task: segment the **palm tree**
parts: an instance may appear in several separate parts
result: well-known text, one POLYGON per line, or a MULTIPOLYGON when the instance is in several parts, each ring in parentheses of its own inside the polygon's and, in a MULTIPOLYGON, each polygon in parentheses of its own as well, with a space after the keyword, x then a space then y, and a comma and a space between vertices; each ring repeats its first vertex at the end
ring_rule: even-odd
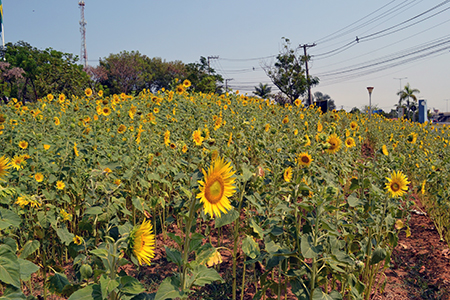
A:
POLYGON ((271 92, 271 87, 268 86, 268 84, 265 84, 259 83, 259 86, 255 86, 255 91, 252 93, 264 99, 269 97, 269 96, 271 92))
POLYGON ((403 89, 396 94, 400 96, 398 106, 402 106, 402 103, 405 99, 408 112, 408 116, 410 119, 410 109, 412 105, 413 104, 417 104, 417 99, 416 95, 413 94, 418 93, 420 93, 421 92, 417 89, 413 89, 411 88, 409 83, 407 83, 403 89), (413 99, 412 103, 410 103, 410 99, 413 99))

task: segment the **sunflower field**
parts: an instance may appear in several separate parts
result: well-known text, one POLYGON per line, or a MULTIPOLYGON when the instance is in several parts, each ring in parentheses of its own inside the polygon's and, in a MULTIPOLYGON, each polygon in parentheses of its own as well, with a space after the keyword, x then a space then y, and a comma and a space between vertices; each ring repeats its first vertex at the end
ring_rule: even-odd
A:
POLYGON ((287 299, 292 296, 301 299, 369 299, 373 293, 381 292, 386 282, 384 272, 390 265, 392 251, 397 244, 399 231, 411 235, 408 222, 412 196, 419 197, 431 216, 442 239, 450 242, 450 215, 448 186, 450 182, 449 127, 414 123, 404 120, 393 121, 374 115, 369 119, 364 115, 333 111, 324 114, 315 107, 304 107, 299 99, 291 105, 281 106, 266 100, 233 93, 221 95, 189 92, 190 82, 186 81, 174 91, 163 90, 155 94, 145 91, 136 96, 122 94, 108 97, 88 89, 83 97, 50 94, 36 103, 24 105, 16 100, 0 107, 0 294, 2 299, 208 299, 244 299, 247 288, 253 288, 254 299, 287 299), (157 262, 161 271, 170 265, 172 272, 150 284, 140 276, 157 262))

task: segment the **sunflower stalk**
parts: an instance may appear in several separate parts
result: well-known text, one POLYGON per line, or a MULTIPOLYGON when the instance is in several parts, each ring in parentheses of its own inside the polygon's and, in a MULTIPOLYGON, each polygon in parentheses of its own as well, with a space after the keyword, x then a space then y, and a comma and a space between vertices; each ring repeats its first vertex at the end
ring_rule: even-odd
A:
MULTIPOLYGON (((237 252, 239 236, 240 223, 239 220, 241 218, 237 217, 239 218, 234 222, 234 241, 232 257, 233 266, 232 267, 232 275, 233 281, 232 290, 233 300, 236 300, 237 280, 236 272, 237 262, 237 252)), ((245 193, 245 188, 246 182, 244 182, 241 187, 239 201, 238 212, 240 216, 240 214, 242 207, 243 200, 245 193)))
POLYGON ((186 286, 187 282, 186 278, 187 278, 189 252, 190 238, 191 237, 190 233, 196 210, 195 207, 196 203, 196 199, 195 195, 193 195, 191 201, 189 209, 189 215, 186 221, 185 242, 184 240, 182 268, 180 271, 181 285, 183 291, 187 289, 188 287, 186 286))

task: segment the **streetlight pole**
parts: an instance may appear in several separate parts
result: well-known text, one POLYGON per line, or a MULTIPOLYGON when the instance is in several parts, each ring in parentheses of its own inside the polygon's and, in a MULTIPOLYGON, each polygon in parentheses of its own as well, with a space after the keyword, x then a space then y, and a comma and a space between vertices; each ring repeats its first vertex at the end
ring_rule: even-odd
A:
POLYGON ((402 79, 406 79, 409 77, 404 77, 400 78, 393 78, 396 79, 400 81, 400 90, 399 91, 403 90, 402 89, 401 81, 402 79))
POLYGON ((375 87, 367 87, 367 89, 369 93, 369 120, 371 117, 371 110, 372 112, 371 103, 371 95, 374 88, 375 87))

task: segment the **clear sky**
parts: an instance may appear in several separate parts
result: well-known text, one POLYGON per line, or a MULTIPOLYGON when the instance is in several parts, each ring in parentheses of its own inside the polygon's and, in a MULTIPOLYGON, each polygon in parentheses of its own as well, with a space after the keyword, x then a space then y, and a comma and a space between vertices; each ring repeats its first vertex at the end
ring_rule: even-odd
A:
MULTIPOLYGON (((435 108, 446 111, 450 97, 450 0, 311 0, 307 1, 291 0, 183 0, 169 0, 163 1, 141 0, 120 1, 114 0, 85 0, 86 40, 89 64, 98 65, 98 59, 125 50, 134 50, 151 57, 160 57, 167 61, 180 60, 186 63, 199 61, 200 56, 219 56, 219 59, 211 59, 211 66, 228 81, 230 88, 250 94, 260 82, 272 84, 261 67, 275 63, 274 58, 282 49, 282 37, 289 38, 294 49, 303 44, 317 44, 307 50, 312 57, 309 74, 320 77, 320 84, 312 89, 330 95, 338 107, 348 110, 368 104, 369 98, 366 86, 373 86, 372 103, 389 112, 398 101, 397 91, 407 83, 420 90, 419 99, 427 99, 429 108, 435 108)), ((77 0, 3 0, 5 41, 14 43, 22 40, 40 49, 50 48, 79 55, 81 50, 80 11, 77 0)))

